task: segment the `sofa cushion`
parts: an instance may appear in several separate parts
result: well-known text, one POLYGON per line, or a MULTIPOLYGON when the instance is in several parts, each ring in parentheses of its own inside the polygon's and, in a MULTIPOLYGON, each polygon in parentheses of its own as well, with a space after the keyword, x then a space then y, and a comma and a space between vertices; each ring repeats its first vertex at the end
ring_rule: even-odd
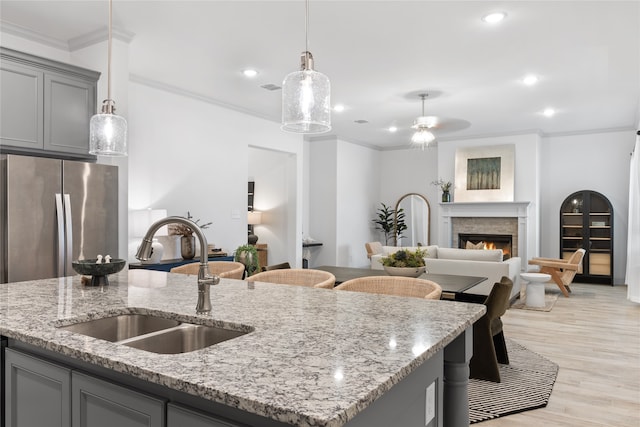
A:
POLYGON ((485 246, 484 242, 480 242, 476 244, 470 241, 467 241, 466 244, 465 249, 473 249, 484 250, 484 246, 485 246))
POLYGON ((427 251, 425 258, 438 258, 438 251, 439 249, 437 245, 429 245, 431 246, 427 246, 420 248, 427 251))
POLYGON ((443 248, 441 247, 437 249, 437 257, 441 259, 470 260, 478 261, 501 262, 503 259, 503 253, 501 249, 491 250, 472 250, 453 248, 443 248))

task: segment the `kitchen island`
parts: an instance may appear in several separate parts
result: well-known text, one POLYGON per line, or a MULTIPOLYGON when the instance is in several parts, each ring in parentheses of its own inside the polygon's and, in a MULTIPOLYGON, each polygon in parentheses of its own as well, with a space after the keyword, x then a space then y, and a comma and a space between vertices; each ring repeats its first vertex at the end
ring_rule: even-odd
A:
MULTIPOLYGON (((196 409, 195 413, 225 420, 201 425, 222 426, 250 425, 261 426, 389 426, 389 418, 410 417, 398 425, 461 425, 455 414, 445 420, 448 413, 466 412, 466 382, 460 375, 468 374, 472 324, 486 311, 483 305, 437 301, 224 279, 211 289, 212 313, 195 315, 197 292, 195 276, 140 270, 126 270, 110 277, 110 287, 84 287, 79 276, 0 285, 0 335, 9 338, 8 347, 20 354, 32 355, 66 368, 158 397, 170 419, 173 408, 196 409), (178 354, 157 354, 63 330, 58 327, 96 318, 124 313, 154 314, 192 323, 232 327, 249 333, 200 350, 178 354), (447 369, 454 378, 452 384, 447 384, 447 369)), ((5 382, 12 373, 7 369, 5 382)))

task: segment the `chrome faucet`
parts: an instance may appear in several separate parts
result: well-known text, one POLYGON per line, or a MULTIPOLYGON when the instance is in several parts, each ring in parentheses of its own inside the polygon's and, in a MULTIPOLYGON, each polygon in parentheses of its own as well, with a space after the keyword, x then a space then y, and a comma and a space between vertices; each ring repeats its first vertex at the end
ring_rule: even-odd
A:
POLYGON ((199 240, 201 253, 200 262, 197 281, 198 285, 198 296, 196 309, 196 313, 201 314, 211 312, 210 291, 210 285, 217 285, 219 282, 219 276, 210 274, 208 267, 208 258, 206 255, 208 246, 207 241, 200 227, 194 222, 183 217, 171 216, 157 221, 150 226, 136 254, 136 258, 142 261, 148 260, 151 256, 152 242, 153 237, 157 230, 164 225, 178 223, 186 226, 193 230, 199 240))

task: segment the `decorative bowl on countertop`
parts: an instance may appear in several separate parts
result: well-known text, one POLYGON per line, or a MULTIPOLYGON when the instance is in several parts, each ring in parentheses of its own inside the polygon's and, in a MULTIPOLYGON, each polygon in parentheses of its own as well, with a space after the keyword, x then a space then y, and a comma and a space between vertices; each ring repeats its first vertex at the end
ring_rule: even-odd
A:
POLYGON ((414 278, 418 277, 426 272, 426 266, 418 267, 399 267, 383 266, 385 271, 392 276, 397 276, 414 277, 414 278))
POLYGON ((72 262, 72 267, 78 274, 85 275, 91 275, 92 277, 89 286, 96 286, 109 285, 107 275, 116 273, 122 270, 126 264, 126 260, 122 259, 113 259, 108 263, 96 263, 97 259, 87 259, 85 260, 77 260, 72 262))

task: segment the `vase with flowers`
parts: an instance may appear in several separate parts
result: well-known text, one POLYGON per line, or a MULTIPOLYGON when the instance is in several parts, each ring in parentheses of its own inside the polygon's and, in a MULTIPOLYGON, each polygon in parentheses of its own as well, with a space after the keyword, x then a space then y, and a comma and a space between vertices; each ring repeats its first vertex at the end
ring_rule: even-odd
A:
POLYGON ((445 203, 451 202, 451 195, 450 191, 452 186, 452 182, 450 181, 445 181, 441 178, 440 177, 437 181, 433 181, 432 184, 433 185, 440 187, 441 191, 443 192, 442 197, 442 202, 445 203))
MULTIPOLYGON (((181 257, 186 260, 195 258, 196 248, 196 240, 194 234, 193 236, 194 230, 190 227, 183 224, 172 224, 168 227, 170 235, 180 235, 181 237, 180 241, 181 245, 181 257)), ((213 223, 211 222, 199 224, 200 219, 193 220, 193 217, 188 210, 186 218, 194 222, 203 230, 213 223)), ((201 248, 202 253, 208 249, 206 248, 201 248)))

